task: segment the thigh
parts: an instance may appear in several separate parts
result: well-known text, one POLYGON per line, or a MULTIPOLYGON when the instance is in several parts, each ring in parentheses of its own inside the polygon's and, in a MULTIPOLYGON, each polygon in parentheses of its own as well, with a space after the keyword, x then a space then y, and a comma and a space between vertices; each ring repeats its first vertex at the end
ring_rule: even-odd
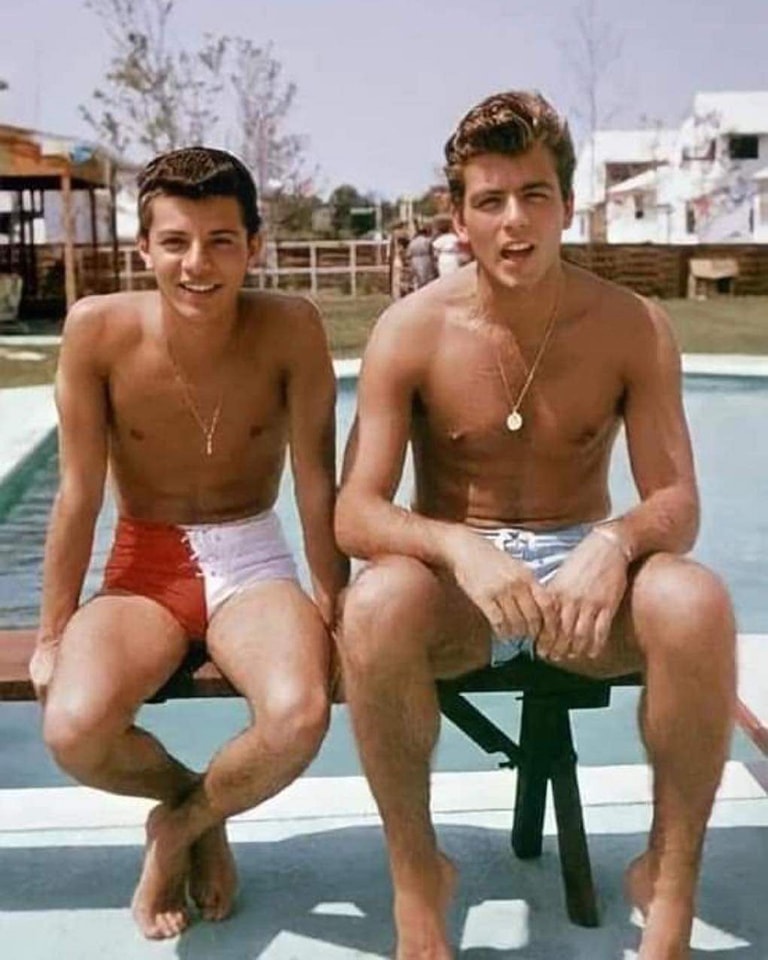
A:
MULTIPOLYGON (((440 679, 457 676, 489 664, 491 629, 486 619, 449 574, 436 570, 413 558, 398 556, 386 556, 371 562, 364 568, 348 592, 346 602, 350 607, 349 619, 358 623, 358 631, 374 631, 389 644, 403 645, 406 641, 425 649, 435 676, 440 679)), ((386 656, 386 650, 378 646, 374 652, 379 656, 386 656)))
POLYGON ((318 690, 327 691, 329 686, 331 644, 328 632, 316 606, 296 581, 282 579, 259 582, 243 589, 225 603, 212 618, 207 637, 209 655, 221 672, 255 709, 277 699, 295 700, 307 692, 318 690))
POLYGON ((47 703, 82 710, 87 707, 93 711, 129 716, 171 676, 187 652, 188 642, 183 628, 166 609, 151 599, 134 595, 108 594, 97 596, 81 607, 68 623, 61 642, 47 703))

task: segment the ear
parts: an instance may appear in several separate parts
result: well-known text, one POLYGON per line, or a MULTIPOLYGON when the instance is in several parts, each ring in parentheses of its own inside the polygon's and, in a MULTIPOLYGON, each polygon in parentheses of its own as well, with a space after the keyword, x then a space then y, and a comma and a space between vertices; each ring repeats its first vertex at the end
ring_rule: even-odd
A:
POLYGON ((460 207, 453 205, 451 209, 453 231, 455 232, 461 242, 466 244, 470 243, 463 215, 463 211, 460 207))
POLYGON ((138 236, 137 241, 137 248, 143 262, 147 269, 152 269, 152 260, 149 252, 148 239, 147 235, 143 233, 138 236))
POLYGON ((248 241, 249 259, 248 257, 249 267, 256 268, 259 266, 263 244, 262 235, 259 233, 251 236, 248 241))
POLYGON ((564 217, 563 230, 568 229, 571 225, 574 214, 574 195, 572 190, 564 202, 564 217))

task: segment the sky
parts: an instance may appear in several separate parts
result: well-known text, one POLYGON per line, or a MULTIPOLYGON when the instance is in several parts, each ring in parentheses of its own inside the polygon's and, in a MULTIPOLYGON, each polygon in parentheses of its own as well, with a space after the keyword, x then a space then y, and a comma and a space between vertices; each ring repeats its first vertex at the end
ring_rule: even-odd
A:
MULTIPOLYGON (((299 88, 286 129, 306 137, 306 167, 321 193, 345 182, 385 199, 418 194, 440 179, 441 147, 464 112, 489 93, 516 88, 538 88, 573 120, 577 132, 585 95, 573 68, 576 44, 575 10, 591 0, 246 0, 176 0, 172 23, 174 39, 191 49, 200 45, 205 32, 248 37, 259 46, 271 41, 286 77, 299 88)), ((621 45, 620 55, 604 70, 602 99, 608 127, 627 128, 650 122, 677 126, 690 109, 696 91, 768 89, 768 34, 765 0, 593 0, 598 15, 621 45)), ((94 133, 80 116, 78 106, 88 103, 108 68, 111 46, 100 19, 80 0, 1 0, 0 75, 10 86, 0 93, 0 122, 91 139, 94 133)))

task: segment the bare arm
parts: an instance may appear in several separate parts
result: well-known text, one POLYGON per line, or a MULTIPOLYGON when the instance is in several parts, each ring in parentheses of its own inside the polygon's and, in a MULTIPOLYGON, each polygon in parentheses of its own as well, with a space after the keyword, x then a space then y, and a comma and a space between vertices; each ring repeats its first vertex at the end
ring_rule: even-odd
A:
POLYGON ((633 334, 626 376, 624 416, 630 460, 641 502, 623 515, 597 527, 571 555, 550 584, 560 608, 560 627, 555 636, 542 638, 541 652, 555 659, 569 651, 597 656, 608 640, 611 624, 626 589, 628 564, 654 551, 685 552, 693 545, 698 527, 698 498, 689 436, 682 403, 680 358, 665 314, 656 305, 648 304, 643 324, 633 334))
POLYGON ((82 301, 73 307, 65 325, 57 374, 55 393, 59 419, 59 486, 50 517, 45 548, 41 605, 38 638, 30 669, 38 693, 43 694, 52 670, 55 653, 65 626, 77 608, 91 553, 94 527, 102 501, 107 459, 106 381, 97 356, 102 319, 93 301, 82 301))
POLYGON ((642 336, 643 342, 632 354, 631 365, 628 370, 624 416, 627 441, 633 476, 640 496, 640 503, 606 527, 616 536, 628 557, 635 559, 656 551, 685 552, 693 546, 698 531, 699 504, 689 432, 683 408, 680 355, 672 335, 666 313, 655 304, 647 304, 649 322, 642 336))
POLYGON ((317 605, 326 624, 332 625, 337 596, 348 580, 349 562, 336 546, 333 527, 333 519, 336 491, 335 422, 335 377, 321 320, 315 309, 308 304, 298 319, 298 325, 288 386, 291 461, 295 484, 295 496, 303 530, 305 549, 317 605))
POLYGON ((402 508, 392 502, 402 471, 411 425, 412 405, 427 366, 432 346, 430 336, 418 317, 409 315, 409 305, 399 304, 376 327, 367 348, 358 389, 358 416, 345 454, 344 477, 336 514, 336 532, 340 544, 350 555, 367 558, 390 554, 409 556, 450 573, 500 636, 522 633, 538 633, 544 621, 552 621, 549 598, 526 567, 490 545, 460 523, 439 521, 402 508))

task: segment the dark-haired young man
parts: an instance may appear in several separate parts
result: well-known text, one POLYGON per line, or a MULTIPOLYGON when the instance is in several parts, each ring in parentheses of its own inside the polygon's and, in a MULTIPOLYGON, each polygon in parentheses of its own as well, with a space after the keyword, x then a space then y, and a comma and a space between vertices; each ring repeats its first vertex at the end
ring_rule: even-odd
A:
POLYGON ((561 232, 572 216, 573 146, 565 123, 539 94, 515 92, 492 96, 468 112, 445 147, 457 233, 471 245, 476 262, 397 303, 380 318, 367 348, 360 384, 357 428, 349 449, 335 523, 340 546, 371 561, 346 595, 340 640, 346 692, 363 763, 383 817, 394 887, 399 960, 443 960, 451 956, 445 916, 455 883, 455 869, 439 850, 429 811, 429 759, 438 734, 439 714, 434 681, 517 656, 533 654, 584 675, 609 676, 640 669, 646 676, 640 722, 654 777, 654 816, 648 849, 627 871, 627 890, 647 916, 639 954, 642 960, 680 960, 687 955, 703 835, 728 749, 734 694, 734 623, 728 594, 714 575, 683 555, 694 543, 698 522, 698 500, 688 432, 682 407, 680 361, 665 315, 657 305, 561 260, 561 232), (611 517, 607 478, 611 447, 623 422, 640 502, 621 516, 611 517), (409 512, 392 504, 409 440, 415 464, 415 503, 409 512))
POLYGON ((347 564, 333 544, 335 381, 321 321, 313 305, 301 298, 241 290, 249 262, 259 249, 256 189, 246 168, 229 153, 196 146, 153 159, 139 176, 139 248, 158 290, 87 298, 75 304, 65 324, 56 388, 60 425, 60 482, 47 537, 39 637, 30 671, 44 704, 44 737, 60 767, 84 784, 116 793, 145 796, 160 801, 148 818, 144 868, 133 902, 134 917, 146 937, 176 936, 188 924, 187 894, 197 903, 204 919, 221 920, 231 911, 237 878, 224 827, 226 818, 255 805, 291 782, 313 757, 325 733, 328 716, 329 630, 337 594, 346 581, 347 564), (177 670, 193 640, 205 640, 209 656, 247 701, 256 722, 219 751, 202 777, 169 756, 156 740, 133 723, 138 708, 177 670), (288 445, 316 604, 302 591, 277 517, 273 511, 288 445), (109 465, 119 518, 100 594, 80 607, 79 599, 109 465))

